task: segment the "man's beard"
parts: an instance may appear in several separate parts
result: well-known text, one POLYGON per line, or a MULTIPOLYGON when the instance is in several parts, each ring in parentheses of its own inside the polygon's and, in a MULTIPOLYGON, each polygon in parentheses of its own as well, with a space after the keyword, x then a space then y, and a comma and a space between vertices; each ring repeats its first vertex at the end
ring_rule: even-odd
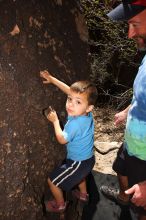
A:
POLYGON ((135 40, 137 44, 138 50, 141 51, 146 51, 146 35, 139 35, 139 36, 135 38, 135 40))

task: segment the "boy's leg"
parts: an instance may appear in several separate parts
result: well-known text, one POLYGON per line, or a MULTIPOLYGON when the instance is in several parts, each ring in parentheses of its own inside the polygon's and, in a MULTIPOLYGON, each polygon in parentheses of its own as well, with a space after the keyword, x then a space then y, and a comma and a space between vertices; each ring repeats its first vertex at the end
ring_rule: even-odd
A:
POLYGON ((80 200, 85 201, 83 202, 87 202, 89 198, 89 196, 87 192, 86 184, 86 180, 84 178, 78 185, 79 190, 75 189, 74 191, 73 189, 73 195, 80 200))
POLYGON ((79 184, 78 186, 81 193, 87 193, 86 180, 84 178, 79 184))
POLYGON ((48 184, 53 195, 55 199, 58 204, 63 203, 64 203, 64 199, 62 190, 58 187, 53 184, 50 180, 49 178, 48 180, 48 184))

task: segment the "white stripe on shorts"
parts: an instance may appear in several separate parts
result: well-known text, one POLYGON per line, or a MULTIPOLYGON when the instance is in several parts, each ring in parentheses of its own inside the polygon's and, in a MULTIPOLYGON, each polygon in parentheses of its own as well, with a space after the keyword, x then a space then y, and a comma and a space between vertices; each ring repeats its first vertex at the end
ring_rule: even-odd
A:
POLYGON ((73 172, 63 178, 63 179, 55 185, 57 186, 61 183, 67 178, 73 174, 78 168, 80 166, 81 162, 79 162, 79 163, 75 170, 73 171, 71 171, 73 172))
POLYGON ((72 165, 70 165, 72 166, 67 169, 53 180, 52 183, 53 183, 63 175, 70 170, 74 168, 72 167, 77 163, 79 163, 75 169, 76 170, 73 170, 70 174, 65 177, 59 182, 56 184, 55 185, 57 186, 64 180, 69 176, 73 174, 78 168, 80 166, 81 162, 78 162, 74 161, 72 165))

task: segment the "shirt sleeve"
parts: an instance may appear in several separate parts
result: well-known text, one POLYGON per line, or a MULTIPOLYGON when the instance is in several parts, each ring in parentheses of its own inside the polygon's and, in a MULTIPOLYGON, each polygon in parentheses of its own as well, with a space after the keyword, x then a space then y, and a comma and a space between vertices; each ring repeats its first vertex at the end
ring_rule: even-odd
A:
POLYGON ((77 122, 73 120, 72 121, 68 121, 64 128, 63 133, 63 137, 64 135, 65 140, 67 140, 67 142, 71 142, 74 138, 74 137, 78 135, 79 131, 80 130, 77 122))

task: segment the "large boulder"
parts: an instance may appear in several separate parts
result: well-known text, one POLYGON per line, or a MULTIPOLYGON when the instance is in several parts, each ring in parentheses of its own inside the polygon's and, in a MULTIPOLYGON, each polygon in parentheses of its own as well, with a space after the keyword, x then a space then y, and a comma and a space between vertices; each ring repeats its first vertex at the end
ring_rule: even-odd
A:
POLYGON ((54 107, 63 122, 65 115, 65 95, 52 85, 43 85, 39 73, 40 70, 47 69, 52 72, 55 76, 69 84, 77 80, 89 78, 90 70, 88 56, 88 44, 87 46, 88 35, 85 22, 81 12, 79 1, 68 0, 0 0, 0 99, 0 165, 1 169, 0 182, 0 193, 1 197, 0 204, 0 219, 3 220, 43 220, 43 215, 42 200, 44 192, 44 188, 48 174, 65 156, 65 150, 64 146, 59 145, 55 139, 54 132, 52 127, 42 113, 43 109, 50 105, 54 107), (15 30, 16 25, 18 30, 15 30))

